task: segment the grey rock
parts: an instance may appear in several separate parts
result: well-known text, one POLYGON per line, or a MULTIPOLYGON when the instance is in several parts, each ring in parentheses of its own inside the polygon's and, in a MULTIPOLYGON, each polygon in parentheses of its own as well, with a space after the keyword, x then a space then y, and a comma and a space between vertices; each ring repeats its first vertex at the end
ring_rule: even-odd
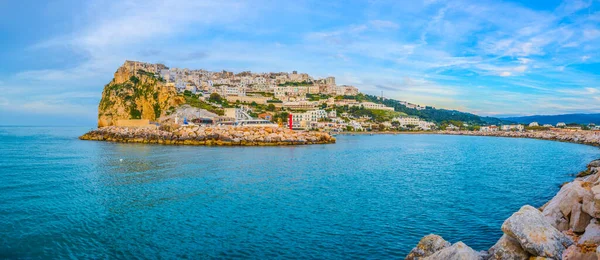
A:
POLYGON ((502 225, 502 229, 505 234, 517 240, 523 249, 535 256, 540 256, 555 259, 560 259, 564 250, 573 243, 569 238, 554 227, 547 221, 539 210, 529 205, 525 205, 521 209, 506 220, 502 225))
POLYGON ((573 232, 578 232, 576 233, 584 232, 590 221, 592 219, 590 215, 585 212, 582 211, 582 204, 580 203, 574 203, 571 210, 570 223, 570 227, 573 232))
POLYGON ((462 242, 457 242, 451 246, 438 251, 431 255, 422 259, 425 260, 445 260, 449 259, 456 260, 478 260, 482 259, 481 255, 468 246, 462 242))
POLYGON ((440 235, 431 234, 422 238, 419 242, 415 248, 413 248, 405 259, 409 260, 415 259, 419 259, 430 255, 438 251, 451 246, 451 245, 448 241, 444 240, 440 235))
POLYGON ((580 236, 578 243, 580 244, 589 243, 600 244, 600 223, 595 219, 590 222, 590 224, 585 228, 585 232, 580 236))
POLYGON ((596 247, 592 247, 592 250, 590 250, 585 247, 579 247, 576 245, 572 245, 566 249, 563 254, 562 259, 565 260, 596 260, 598 259, 596 255, 596 247))
POLYGON ((587 213, 591 216, 596 218, 600 218, 600 185, 596 185, 591 188, 591 196, 587 196, 583 197, 583 205, 582 210, 587 213))
POLYGON ((586 185, 590 185, 582 181, 577 180, 570 183, 565 184, 557 194, 545 205, 544 205, 542 214, 549 223, 560 231, 568 230, 570 226, 570 222, 568 218, 571 214, 573 206, 587 200, 589 201, 593 201, 593 196, 590 190, 583 187, 586 185))
POLYGON ((492 248, 490 248, 489 253, 490 254, 488 259, 503 260, 512 260, 525 259, 525 260, 529 258, 529 253, 524 250, 521 246, 518 241, 511 237, 506 234, 502 236, 492 248))
POLYGON ((590 167, 600 167, 600 159, 596 159, 598 160, 595 160, 589 163, 588 166, 588 167, 592 168, 590 167))

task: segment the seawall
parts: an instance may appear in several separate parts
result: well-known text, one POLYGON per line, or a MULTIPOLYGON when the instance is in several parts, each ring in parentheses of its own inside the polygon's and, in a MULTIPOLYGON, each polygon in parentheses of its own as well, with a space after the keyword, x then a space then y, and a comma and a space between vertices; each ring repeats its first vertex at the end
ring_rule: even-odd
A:
POLYGON ((475 131, 437 131, 438 134, 457 135, 486 136, 520 138, 526 138, 557 141, 576 143, 596 146, 600 146, 600 132, 592 131, 535 131, 531 132, 527 131, 522 132, 502 131, 487 132, 475 131))
POLYGON ((123 127, 111 126, 92 130, 78 138, 82 140, 90 140, 129 143, 143 143, 173 145, 242 146, 271 146, 294 145, 325 144, 335 143, 336 139, 327 133, 317 132, 300 132, 278 127, 244 127, 222 126, 209 127, 191 126, 179 127, 172 130, 160 129, 148 127, 123 127))

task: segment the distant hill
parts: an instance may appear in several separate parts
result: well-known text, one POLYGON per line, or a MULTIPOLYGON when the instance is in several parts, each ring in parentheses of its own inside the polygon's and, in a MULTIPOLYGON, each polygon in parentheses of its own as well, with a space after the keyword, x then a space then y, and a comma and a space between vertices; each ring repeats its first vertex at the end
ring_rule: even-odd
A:
POLYGON ((517 117, 511 117, 501 118, 504 120, 511 121, 519 123, 526 123, 537 122, 540 124, 550 124, 555 125, 559 122, 569 123, 586 124, 592 123, 596 124, 600 124, 600 113, 595 114, 573 114, 551 115, 540 115, 517 117))
POLYGON ((402 112, 408 115, 417 116, 425 120, 434 122, 439 124, 450 120, 457 121, 461 121, 471 125, 491 125, 489 124, 498 125, 506 121, 502 119, 491 117, 483 117, 473 114, 454 110, 440 109, 429 107, 420 110, 408 107, 402 104, 399 100, 389 99, 381 100, 377 97, 372 95, 365 95, 366 99, 373 102, 384 104, 387 106, 392 107, 398 112, 402 112))

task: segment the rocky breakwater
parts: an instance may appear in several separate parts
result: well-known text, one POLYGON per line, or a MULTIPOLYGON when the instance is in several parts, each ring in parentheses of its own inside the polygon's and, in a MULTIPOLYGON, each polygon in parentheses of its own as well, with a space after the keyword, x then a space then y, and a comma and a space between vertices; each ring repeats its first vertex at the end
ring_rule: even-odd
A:
POLYGON ((233 146, 266 146, 289 145, 324 144, 335 143, 336 139, 328 134, 320 132, 307 132, 293 131, 285 128, 273 127, 243 127, 223 126, 207 127, 193 126, 179 127, 172 130, 166 129, 159 129, 150 127, 132 128, 124 127, 110 126, 101 128, 89 132, 80 137, 81 140, 112 141, 110 142, 135 143, 169 144, 182 145, 210 145, 233 146))
POLYGON ((525 131, 521 132, 517 131, 496 131, 492 132, 470 131, 440 131, 437 133, 452 135, 461 135, 484 136, 509 137, 518 138, 527 138, 549 140, 577 143, 598 146, 600 146, 600 132, 590 131, 525 131))
POLYGON ((585 171, 581 172, 575 180, 562 186, 557 195, 539 209, 526 205, 505 220, 501 228, 504 234, 490 250, 477 252, 461 242, 453 244, 436 235, 425 236, 405 259, 600 259, 600 160, 595 160, 590 163, 585 171))

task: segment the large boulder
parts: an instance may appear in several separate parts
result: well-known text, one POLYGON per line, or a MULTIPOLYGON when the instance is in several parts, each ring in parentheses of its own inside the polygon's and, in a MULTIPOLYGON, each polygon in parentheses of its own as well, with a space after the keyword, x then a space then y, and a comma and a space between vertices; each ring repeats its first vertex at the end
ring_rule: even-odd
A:
POLYGON ((589 225, 585 228, 585 232, 580 237, 578 243, 582 244, 587 243, 589 243, 600 244, 600 223, 595 219, 591 221, 589 225))
POLYGON ((522 248, 518 241, 511 237, 506 234, 502 236, 492 248, 490 248, 489 253, 490 254, 489 259, 504 260, 516 260, 523 259, 525 260, 529 258, 529 253, 522 248))
MULTIPOLYGON (((591 201, 594 199, 589 189, 589 183, 577 180, 570 183, 565 184, 557 194, 557 195, 550 200, 543 208, 543 212, 542 213, 547 221, 558 230, 563 231, 568 230, 571 226, 571 224, 579 224, 579 222, 571 223, 568 217, 571 216, 574 205, 578 205, 586 200, 591 201)), ((576 207, 576 209, 581 209, 581 207, 576 207)))
POLYGON ((600 218, 600 185, 596 185, 596 186, 591 187, 591 195, 589 196, 583 197, 583 205, 582 210, 587 213, 591 216, 596 218, 600 218))
POLYGON ((479 260, 483 258, 475 251, 462 242, 458 242, 450 246, 438 251, 431 255, 427 257, 421 258, 424 260, 445 260, 449 259, 456 260, 479 260))
POLYGON ((440 235, 431 234, 422 238, 419 242, 415 248, 413 248, 405 259, 417 259, 428 256, 438 251, 451 246, 451 245, 448 241, 444 240, 440 235))
POLYGON ((502 229, 505 234, 517 240, 523 249, 535 256, 547 257, 553 259, 560 259, 564 250, 573 243, 569 238, 554 227, 547 221, 539 210, 529 205, 525 205, 521 209, 506 220, 502 225, 502 229))
POLYGON ((584 232, 586 227, 590 223, 591 217, 591 216, 582 210, 582 203, 576 203, 572 205, 570 220, 570 227, 573 232, 575 232, 579 233, 584 232))
POLYGON ((588 244, 584 245, 572 245, 565 250, 562 257, 563 260, 596 260, 598 259, 596 253, 597 246, 595 245, 588 244))

